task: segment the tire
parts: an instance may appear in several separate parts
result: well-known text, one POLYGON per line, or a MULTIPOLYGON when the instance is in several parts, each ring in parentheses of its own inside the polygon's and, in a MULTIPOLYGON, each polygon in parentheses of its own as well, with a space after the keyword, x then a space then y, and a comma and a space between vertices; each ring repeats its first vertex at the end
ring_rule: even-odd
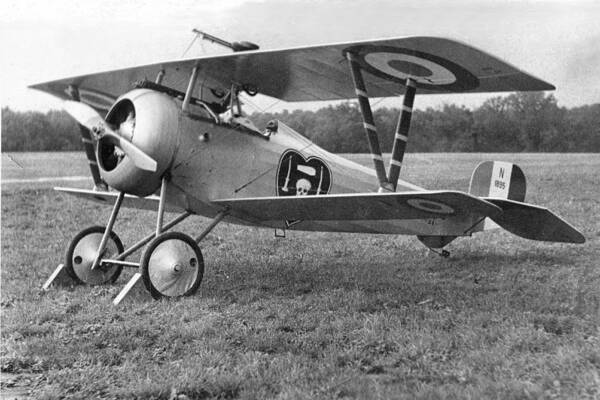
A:
MULTIPOLYGON (((76 283, 91 285, 100 285, 108 283, 114 283, 118 278, 122 271, 122 266, 118 265, 113 265, 99 266, 94 270, 90 270, 103 235, 106 228, 101 226, 91 226, 81 231, 71 240, 65 256, 65 263, 66 271, 76 283)), ((116 256, 124 251, 123 245, 117 234, 111 231, 103 256, 106 257, 116 256)))
POLYGON ((204 260, 198 244, 189 236, 179 232, 166 232, 153 239, 148 245, 141 256, 140 266, 144 283, 146 287, 154 299, 159 299, 163 297, 173 298, 193 295, 198 289, 202 280, 204 271, 204 260))

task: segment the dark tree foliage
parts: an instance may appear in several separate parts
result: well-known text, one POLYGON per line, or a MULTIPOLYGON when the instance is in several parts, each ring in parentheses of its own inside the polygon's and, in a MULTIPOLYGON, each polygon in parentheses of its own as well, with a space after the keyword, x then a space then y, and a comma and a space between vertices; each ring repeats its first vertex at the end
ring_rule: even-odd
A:
MULTIPOLYGON (((558 106, 554 95, 541 92, 521 92, 502 97, 490 98, 474 110, 450 104, 441 107, 417 110, 413 113, 408 152, 600 152, 600 104, 588 105, 569 109, 558 106)), ((314 111, 284 111, 277 113, 255 113, 249 117, 262 129, 270 119, 280 120, 326 149, 335 152, 368 152, 369 148, 363 129, 360 110, 354 101, 333 105, 314 111)), ((45 114, 37 112, 16 112, 4 107, 2 113, 2 151, 41 151, 74 150, 82 148, 77 124, 63 111, 51 111, 45 114)), ((373 112, 380 136, 381 147, 384 152, 390 152, 399 114, 398 109, 380 108, 373 112)))
POLYGON ((16 112, 7 107, 2 108, 1 123, 2 132, 1 139, 2 152, 17 151, 53 151, 78 150, 83 149, 78 125, 66 112, 53 110, 45 113, 29 111, 25 112, 16 112))
MULTIPOLYGON (((408 150, 413 152, 600 152, 600 104, 589 105, 570 109, 559 107, 554 95, 541 92, 521 92, 502 97, 490 98, 474 110, 450 104, 435 109, 417 110, 413 113, 408 150)), ((368 144, 364 134, 360 113, 356 103, 344 103, 336 106, 330 106, 317 111, 303 111, 257 114, 251 115, 259 127, 265 126, 269 119, 279 119, 328 150, 336 152, 369 152, 368 144)), ((398 109, 380 108, 373 113, 380 136, 381 147, 384 152, 390 152, 399 114, 398 109)))

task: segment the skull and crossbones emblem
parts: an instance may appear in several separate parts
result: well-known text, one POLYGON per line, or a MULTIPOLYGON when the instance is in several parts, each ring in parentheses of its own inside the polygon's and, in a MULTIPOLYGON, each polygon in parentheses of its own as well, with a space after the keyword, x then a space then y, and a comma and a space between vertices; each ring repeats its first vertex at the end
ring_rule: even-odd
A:
POLYGON ((296 182, 296 196, 307 196, 312 186, 310 182, 306 179, 302 178, 296 182))
POLYGON ((289 148, 282 156, 279 163, 277 175, 277 194, 280 196, 310 196, 327 194, 331 186, 331 173, 329 168, 322 159, 314 156, 305 157, 300 153, 289 148))

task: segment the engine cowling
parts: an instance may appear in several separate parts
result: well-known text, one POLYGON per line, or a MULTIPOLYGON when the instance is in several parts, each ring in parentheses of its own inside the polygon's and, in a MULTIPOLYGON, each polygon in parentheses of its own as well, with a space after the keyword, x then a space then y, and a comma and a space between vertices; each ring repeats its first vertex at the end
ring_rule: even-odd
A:
POLYGON ((110 109, 105 119, 107 123, 115 127, 115 131, 157 161, 157 169, 153 172, 140 169, 108 138, 99 138, 97 149, 97 158, 99 170, 104 181, 115 189, 139 196, 148 196, 160 188, 162 176, 170 166, 177 149, 179 129, 179 117, 180 109, 172 98, 165 94, 145 89, 135 89, 120 97, 110 109))

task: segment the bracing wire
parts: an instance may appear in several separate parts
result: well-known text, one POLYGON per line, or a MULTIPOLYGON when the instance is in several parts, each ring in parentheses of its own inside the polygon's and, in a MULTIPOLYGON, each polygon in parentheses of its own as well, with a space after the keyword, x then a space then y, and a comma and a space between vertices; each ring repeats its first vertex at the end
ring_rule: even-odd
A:
POLYGON ((244 100, 243 98, 244 103, 249 105, 250 106, 258 112, 262 114, 266 113, 267 111, 282 101, 278 99, 265 108, 263 108, 259 106, 250 100, 249 100, 248 96, 244 96, 244 100))
POLYGON ((188 46, 183 53, 180 58, 183 58, 191 48, 200 35, 201 34, 196 33, 188 46))

